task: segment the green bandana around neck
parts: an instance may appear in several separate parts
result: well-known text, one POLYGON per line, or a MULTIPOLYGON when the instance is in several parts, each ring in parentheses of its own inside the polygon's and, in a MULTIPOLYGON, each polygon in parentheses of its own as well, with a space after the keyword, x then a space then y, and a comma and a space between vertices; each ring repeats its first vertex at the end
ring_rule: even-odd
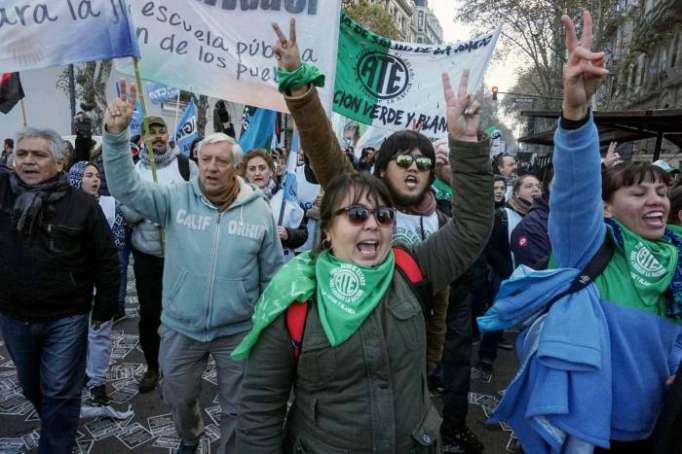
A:
POLYGON ((367 267, 356 265, 350 262, 338 260, 328 251, 321 253, 316 263, 317 291, 317 306, 320 319, 323 329, 331 345, 336 346, 342 344, 357 331, 367 317, 378 304, 392 282, 395 265, 394 255, 392 249, 384 262, 375 267, 367 267))
POLYGON ((669 286, 672 280, 677 266, 678 258, 677 248, 665 238, 655 241, 645 239, 630 230, 622 224, 618 222, 622 236, 624 253, 632 281, 640 297, 646 305, 650 305, 657 301, 669 286))
POLYGON ((383 263, 376 267, 363 267, 336 259, 329 251, 324 251, 315 259, 309 251, 299 255, 286 264, 278 271, 264 291, 256 305, 252 319, 253 327, 230 356, 234 359, 239 360, 248 357, 250 351, 257 342, 262 332, 293 303, 309 301, 317 290, 317 305, 322 327, 331 345, 336 347, 352 336, 379 302, 392 281, 395 260, 392 249, 383 263))

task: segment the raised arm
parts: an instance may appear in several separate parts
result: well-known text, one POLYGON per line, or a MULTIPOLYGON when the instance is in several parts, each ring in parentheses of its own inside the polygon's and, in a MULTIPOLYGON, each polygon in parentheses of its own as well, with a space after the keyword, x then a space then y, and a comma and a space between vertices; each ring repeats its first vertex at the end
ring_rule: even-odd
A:
POLYGON ((598 132, 589 111, 589 103, 601 80, 608 72, 604 67, 604 52, 591 52, 592 38, 592 20, 587 10, 583 14, 583 33, 581 39, 577 39, 575 26, 569 17, 563 15, 562 19, 566 32, 566 46, 570 56, 564 70, 564 94, 562 106, 562 117, 555 133, 554 168, 555 173, 550 201, 549 232, 552 249, 558 266, 584 268, 604 240, 605 228, 601 195, 601 173, 598 132))
MULTIPOLYGON (((300 143, 322 188, 325 188, 329 181, 336 175, 355 171, 348 159, 341 149, 315 87, 309 83, 305 84, 284 94, 287 105, 294 119, 300 135, 300 143)), ((280 68, 287 71, 296 71, 302 64, 296 38, 295 20, 291 18, 290 23, 289 37, 287 38, 276 23, 272 25, 278 39, 272 47, 280 68)))
POLYGON ((119 201, 146 218, 158 224, 165 224, 169 211, 170 200, 169 187, 143 181, 136 171, 130 155, 128 127, 131 120, 137 96, 137 87, 132 83, 128 94, 126 80, 120 80, 120 97, 116 98, 106 111, 105 122, 105 129, 102 142, 103 160, 107 180, 111 194, 119 201))
POLYGON ((414 246, 413 253, 425 274, 431 281, 435 291, 442 289, 467 270, 480 254, 487 241, 492 227, 494 207, 493 188, 493 179, 489 157, 490 144, 488 139, 479 140, 478 133, 480 122, 480 104, 467 90, 469 73, 465 71, 462 76, 457 94, 452 90, 447 73, 443 75, 444 92, 447 108, 450 154, 452 173, 451 180, 454 191, 453 204, 453 217, 446 225, 424 242, 414 246))

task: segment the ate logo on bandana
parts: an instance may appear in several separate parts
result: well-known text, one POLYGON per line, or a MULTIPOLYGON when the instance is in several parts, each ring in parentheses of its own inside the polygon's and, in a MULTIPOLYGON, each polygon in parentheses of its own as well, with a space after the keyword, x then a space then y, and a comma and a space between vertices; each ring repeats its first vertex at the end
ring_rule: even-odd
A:
POLYGON ((666 271, 666 270, 646 247, 640 242, 638 242, 631 252, 630 255, 630 260, 634 270, 641 275, 648 278, 657 278, 662 276, 666 271))
POLYGON ((365 277, 359 268, 350 264, 342 264, 338 267, 330 272, 330 289, 334 296, 345 303, 352 303, 360 299, 364 295, 365 277))

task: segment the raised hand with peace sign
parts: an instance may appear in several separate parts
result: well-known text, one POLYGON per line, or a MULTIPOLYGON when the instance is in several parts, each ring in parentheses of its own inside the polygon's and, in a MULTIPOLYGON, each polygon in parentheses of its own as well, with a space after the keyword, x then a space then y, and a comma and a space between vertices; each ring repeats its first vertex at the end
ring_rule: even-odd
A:
POLYGON ((120 93, 118 97, 110 104, 105 113, 105 122, 107 131, 113 134, 117 134, 128 128, 132 118, 138 96, 136 83, 131 83, 129 93, 128 90, 126 79, 119 80, 119 89, 120 93))
POLYGON ((291 18, 289 22, 289 37, 287 38, 282 31, 277 23, 273 23, 272 26, 277 36, 277 40, 273 46, 273 51, 278 62, 279 67, 285 70, 290 71, 298 69, 301 64, 300 52, 297 44, 295 18, 291 18))
POLYGON ((566 33, 565 42, 568 53, 568 61, 564 68, 564 94, 562 107, 564 119, 577 121, 583 119, 587 114, 590 100, 598 88, 599 84, 609 73, 604 67, 604 52, 591 52, 593 36, 592 31, 592 19, 589 11, 583 11, 583 32, 581 38, 577 38, 575 25, 571 18, 566 15, 561 18, 566 33))
POLYGON ((449 77, 447 73, 443 73, 442 77, 444 92, 444 96, 447 107, 447 114, 448 128, 449 132, 455 139, 465 141, 474 142, 478 142, 478 130, 480 126, 480 102, 472 95, 467 93, 469 77, 469 70, 465 70, 461 76, 457 93, 455 93, 451 85, 449 77))

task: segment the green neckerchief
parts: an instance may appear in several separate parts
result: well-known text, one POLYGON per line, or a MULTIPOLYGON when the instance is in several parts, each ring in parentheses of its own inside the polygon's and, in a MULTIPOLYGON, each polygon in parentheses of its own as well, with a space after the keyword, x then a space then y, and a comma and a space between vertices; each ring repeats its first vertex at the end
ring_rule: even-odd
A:
POLYGON ((233 359, 240 360, 246 358, 264 330, 294 302, 307 302, 317 290, 317 307, 322 326, 331 345, 336 346, 348 339, 361 325, 366 318, 376 306, 392 281, 394 269, 394 256, 391 249, 386 259, 381 265, 372 268, 359 266, 338 260, 327 251, 323 252, 315 260, 309 251, 298 255, 279 270, 264 291, 256 305, 252 319, 253 327, 231 355, 233 359))
POLYGON ((317 291, 317 306, 322 327, 331 345, 336 346, 341 344, 354 334, 377 305, 392 282, 395 261, 392 249, 383 263, 375 267, 358 266, 350 262, 338 260, 328 251, 321 253, 316 263, 317 291))
MULTIPOLYGON (((669 287, 674 275, 677 266, 678 258, 677 248, 665 238, 655 241, 645 239, 631 231, 618 221, 623 242, 623 253, 630 277, 639 297, 646 306, 651 306, 658 303, 660 298, 669 287)), ((616 297, 613 301, 622 301, 624 300, 613 294, 615 289, 611 289, 612 296, 616 297)))
POLYGON ((435 196, 437 200, 446 200, 451 201, 453 196, 453 190, 450 185, 449 185, 444 181, 436 177, 432 185, 435 192, 435 196))

